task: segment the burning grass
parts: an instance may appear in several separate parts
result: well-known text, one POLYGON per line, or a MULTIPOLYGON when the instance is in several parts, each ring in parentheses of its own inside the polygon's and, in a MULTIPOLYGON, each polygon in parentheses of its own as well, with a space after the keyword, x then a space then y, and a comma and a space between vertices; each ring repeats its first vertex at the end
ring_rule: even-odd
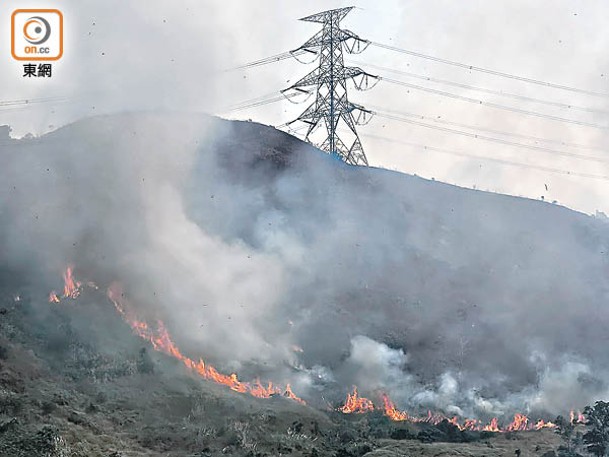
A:
POLYGON ((196 361, 184 355, 173 341, 163 322, 158 319, 155 330, 144 321, 137 319, 129 308, 119 283, 112 283, 107 292, 108 297, 124 320, 129 324, 135 334, 151 343, 154 349, 179 360, 190 370, 205 379, 228 387, 235 392, 246 393, 259 398, 268 398, 274 395, 282 395, 304 405, 306 403, 294 394, 289 384, 282 388, 269 381, 264 386, 258 378, 252 382, 244 382, 239 380, 236 374, 222 374, 214 367, 206 363, 201 359, 196 361))
MULTIPOLYGON (((269 398, 273 396, 282 396, 302 404, 306 402, 296 395, 289 384, 282 387, 270 381, 263 384, 259 379, 249 382, 241 381, 235 373, 223 374, 202 359, 197 361, 183 354, 171 337, 164 323, 158 319, 153 327, 137 317, 130 307, 118 282, 114 282, 107 288, 107 295, 116 310, 136 335, 150 343, 155 350, 179 360, 186 368, 204 379, 227 387, 234 391, 251 395, 258 398, 269 398)), ((499 418, 492 418, 487 424, 477 419, 462 419, 456 416, 449 417, 443 414, 429 412, 424 416, 417 416, 398 409, 387 394, 382 393, 378 404, 367 398, 360 395, 356 386, 347 395, 343 405, 337 410, 344 414, 362 414, 379 411, 392 421, 436 425, 446 422, 462 431, 506 433, 507 432, 540 430, 557 428, 554 423, 540 419, 532 421, 526 414, 516 413, 512 421, 506 424, 500 424, 499 418)), ((64 284, 62 299, 53 290, 49 296, 49 302, 58 303, 63 299, 77 299, 82 291, 83 283, 74 279, 73 266, 68 266, 63 274, 64 284)), ((571 412, 570 423, 583 423, 584 419, 581 413, 571 412)), ((87 283, 90 287, 97 288, 94 283, 87 283)))

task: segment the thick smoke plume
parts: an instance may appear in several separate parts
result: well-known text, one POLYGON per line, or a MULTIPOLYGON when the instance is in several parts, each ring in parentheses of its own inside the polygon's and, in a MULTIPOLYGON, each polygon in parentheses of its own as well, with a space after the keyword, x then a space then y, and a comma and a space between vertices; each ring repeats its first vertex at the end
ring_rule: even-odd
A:
POLYGON ((127 114, 87 119, 38 138, 13 140, 6 135, 0 141, 3 166, 0 172, 0 255, 7 269, 18 271, 39 283, 41 302, 68 263, 75 264, 78 275, 104 286, 117 279, 144 318, 162 318, 185 351, 247 376, 292 382, 295 392, 310 399, 339 399, 353 384, 369 395, 387 391, 401 408, 431 408, 471 416, 508 414, 520 409, 556 415, 604 396, 609 383, 609 358, 604 344, 608 320, 607 223, 551 204, 471 191, 383 170, 349 167, 275 130, 252 123, 231 123, 200 116, 169 114, 127 114))

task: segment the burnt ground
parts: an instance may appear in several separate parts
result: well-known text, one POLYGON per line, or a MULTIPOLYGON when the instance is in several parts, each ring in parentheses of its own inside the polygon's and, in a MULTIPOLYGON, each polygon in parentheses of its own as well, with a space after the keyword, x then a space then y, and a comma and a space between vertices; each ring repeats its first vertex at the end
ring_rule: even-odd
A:
POLYGON ((178 362, 154 350, 131 331, 115 312, 101 291, 85 290, 79 298, 51 306, 39 292, 4 284, 0 302, 0 457, 50 457, 221 456, 326 456, 339 457, 450 456, 513 456, 518 448, 524 456, 541 455, 558 446, 558 437, 551 431, 512 434, 462 433, 445 423, 437 427, 393 423, 378 413, 352 416, 309 408, 285 398, 257 399, 196 378, 178 362))

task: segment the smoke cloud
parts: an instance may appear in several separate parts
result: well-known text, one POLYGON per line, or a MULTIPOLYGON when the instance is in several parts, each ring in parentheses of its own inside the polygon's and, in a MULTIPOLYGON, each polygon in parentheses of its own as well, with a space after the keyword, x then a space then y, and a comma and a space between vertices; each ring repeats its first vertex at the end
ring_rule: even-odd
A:
POLYGON ((202 116, 171 113, 139 113, 89 118, 34 139, 0 139, 4 167, 0 171, 0 253, 6 267, 38 279, 41 303, 67 263, 75 263, 77 275, 103 285, 119 280, 137 311, 146 319, 163 319, 183 351, 240 374, 292 382, 297 394, 338 401, 353 384, 370 397, 387 391, 401 408, 431 408, 472 416, 507 414, 519 409, 555 415, 602 397, 608 388, 609 357, 603 347, 607 325, 607 222, 546 203, 477 192, 388 171, 349 167, 280 132, 252 123, 232 123, 202 116))

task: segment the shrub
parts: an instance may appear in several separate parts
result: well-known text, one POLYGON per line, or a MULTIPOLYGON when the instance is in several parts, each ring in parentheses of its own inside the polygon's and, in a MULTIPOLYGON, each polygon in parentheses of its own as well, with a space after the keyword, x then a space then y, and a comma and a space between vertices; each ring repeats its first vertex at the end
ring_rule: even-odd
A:
POLYGON ((609 403, 601 401, 597 401, 594 406, 587 406, 584 410, 584 416, 587 418, 586 425, 592 428, 583 435, 583 440, 589 452, 598 457, 602 457, 606 454, 609 443, 609 403))

